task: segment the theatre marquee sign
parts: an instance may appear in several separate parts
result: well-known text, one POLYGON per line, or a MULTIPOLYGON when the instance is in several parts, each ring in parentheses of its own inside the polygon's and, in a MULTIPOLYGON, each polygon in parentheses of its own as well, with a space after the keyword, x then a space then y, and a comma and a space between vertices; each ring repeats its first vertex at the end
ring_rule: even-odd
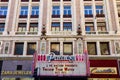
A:
POLYGON ((81 54, 83 55, 76 55, 66 56, 62 56, 58 55, 60 56, 54 55, 55 56, 51 55, 46 56, 48 55, 38 55, 38 62, 37 60, 38 70, 37 75, 42 76, 86 76, 87 72, 86 60, 85 55, 81 54))

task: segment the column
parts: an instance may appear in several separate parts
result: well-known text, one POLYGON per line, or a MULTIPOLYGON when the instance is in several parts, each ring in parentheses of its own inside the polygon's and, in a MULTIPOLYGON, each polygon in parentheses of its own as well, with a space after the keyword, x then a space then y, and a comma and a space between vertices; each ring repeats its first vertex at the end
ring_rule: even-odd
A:
POLYGON ((100 48, 100 44, 98 40, 97 43, 97 47, 96 45, 97 49, 97 55, 101 55, 100 48))

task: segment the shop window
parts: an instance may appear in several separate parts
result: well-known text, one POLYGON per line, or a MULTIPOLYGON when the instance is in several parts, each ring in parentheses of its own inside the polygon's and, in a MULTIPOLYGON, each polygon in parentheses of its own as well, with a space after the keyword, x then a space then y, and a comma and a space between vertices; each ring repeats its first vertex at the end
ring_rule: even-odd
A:
POLYGON ((14 55, 23 55, 23 53, 24 43, 20 42, 22 43, 15 43, 15 50, 14 48, 15 52, 14 50, 14 55))
POLYGON ((63 55, 72 55, 73 53, 73 47, 72 42, 64 42, 63 45, 63 55))
POLYGON ((110 55, 109 48, 109 43, 107 42, 100 42, 100 49, 101 55, 110 55))
POLYGON ((63 30, 66 31, 72 31, 72 22, 63 22, 63 30))
POLYGON ((64 12, 63 17, 66 18, 70 18, 71 16, 71 6, 64 6, 64 12))
POLYGON ((3 32, 4 31, 5 23, 0 23, 0 32, 3 32))
POLYGON ((51 30, 54 31, 60 31, 60 22, 52 22, 51 26, 51 30))
POLYGON ((96 42, 87 42, 87 46, 88 54, 91 55, 97 55, 96 46, 96 42))
POLYGON ((0 18, 6 18, 7 13, 8 9, 8 7, 6 6, 0 6, 0 18))
POLYGON ((38 18, 39 16, 39 6, 32 6, 31 18, 38 18))
POLYGON ((20 15, 19 17, 22 18, 27 18, 28 12, 28 6, 21 6, 20 15))
POLYGON ((22 70, 22 65, 17 65, 17 69, 15 70, 22 70))
POLYGON ((32 0, 32 2, 39 2, 41 0, 32 0))
POLYGON ((84 11, 85 17, 93 17, 92 6, 91 5, 87 5, 85 6, 84 7, 84 11))
POLYGON ((103 6, 101 5, 96 5, 96 17, 104 17, 105 16, 103 10, 103 6))
POLYGON ((33 55, 35 53, 36 49, 36 43, 34 42, 29 42, 31 43, 27 43, 27 55, 33 55))
POLYGON ((53 6, 52 9, 52 18, 59 18, 60 16, 60 6, 53 6))
POLYGON ((56 55, 60 55, 60 43, 58 42, 52 42, 51 45, 51 52, 55 54, 56 55))
POLYGON ((38 23, 30 23, 30 27, 29 31, 32 32, 37 32, 38 30, 38 23))
POLYGON ((28 24, 24 23, 19 23, 18 26, 18 30, 16 31, 21 32, 25 32, 26 30, 26 25, 28 24))

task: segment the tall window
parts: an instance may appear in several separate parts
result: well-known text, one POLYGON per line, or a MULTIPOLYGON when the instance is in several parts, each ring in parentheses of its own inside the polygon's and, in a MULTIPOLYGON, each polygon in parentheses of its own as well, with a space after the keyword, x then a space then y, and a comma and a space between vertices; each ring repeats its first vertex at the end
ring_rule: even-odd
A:
POLYGON ((20 17, 22 18, 26 18, 28 14, 28 6, 21 6, 20 17))
POLYGON ((39 6, 32 6, 32 10, 31 17, 35 18, 33 17, 37 18, 39 15, 39 6))
POLYGON ((63 22, 63 30, 66 31, 72 31, 72 23, 70 22, 63 22))
POLYGON ((0 18, 5 18, 7 14, 8 7, 6 6, 0 6, 0 18))
POLYGON ((73 49, 72 42, 64 42, 63 45, 63 54, 66 55, 72 55, 73 53, 73 49))
POLYGON ((54 31, 59 31, 60 29, 60 22, 52 22, 51 26, 51 30, 54 31))
POLYGON ((71 6, 64 6, 64 13, 63 17, 71 17, 71 6))
POLYGON ((36 43, 35 42, 31 42, 27 44, 27 55, 33 55, 35 53, 36 49, 36 43))
POLYGON ((56 55, 60 55, 60 43, 58 42, 52 42, 51 45, 51 52, 52 52, 56 55))
POLYGON ((84 11, 85 17, 93 17, 92 6, 90 5, 86 6, 84 6, 84 11))
POLYGON ((25 32, 26 30, 26 25, 28 24, 24 23, 19 23, 18 26, 18 32, 25 32))
POLYGON ((94 31, 94 26, 93 22, 85 22, 85 27, 86 31, 91 32, 89 31, 94 31))
POLYGON ((52 9, 52 17, 60 17, 60 6, 53 6, 52 9))
POLYGON ((101 5, 96 5, 96 16, 99 17, 104 17, 103 8, 103 6, 101 5))
POLYGON ((3 32, 4 31, 5 23, 0 23, 0 32, 3 32))
POLYGON ((91 55, 96 55, 97 54, 96 49, 96 42, 87 42, 87 46, 88 54, 91 55))
POLYGON ((24 43, 20 42, 22 43, 15 43, 15 48, 14 51, 15 49, 14 54, 17 55, 23 55, 23 53, 24 43))
POLYGON ((30 32, 37 32, 38 30, 38 23, 30 23, 30 32))
POLYGON ((100 45, 101 55, 109 55, 110 54, 109 49, 109 43, 107 42, 100 42, 100 45))

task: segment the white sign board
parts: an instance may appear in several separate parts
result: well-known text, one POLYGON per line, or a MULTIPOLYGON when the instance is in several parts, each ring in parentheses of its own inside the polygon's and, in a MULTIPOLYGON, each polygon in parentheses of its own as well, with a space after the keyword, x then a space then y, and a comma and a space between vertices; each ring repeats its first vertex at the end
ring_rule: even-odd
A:
POLYGON ((55 56, 51 55, 47 55, 49 56, 43 55, 38 55, 38 59, 37 63, 38 67, 37 65, 38 70, 37 72, 38 76, 86 76, 87 72, 86 67, 86 60, 84 55, 76 55, 72 56, 74 55, 68 56, 64 56, 56 55, 58 56, 54 55, 55 56))

